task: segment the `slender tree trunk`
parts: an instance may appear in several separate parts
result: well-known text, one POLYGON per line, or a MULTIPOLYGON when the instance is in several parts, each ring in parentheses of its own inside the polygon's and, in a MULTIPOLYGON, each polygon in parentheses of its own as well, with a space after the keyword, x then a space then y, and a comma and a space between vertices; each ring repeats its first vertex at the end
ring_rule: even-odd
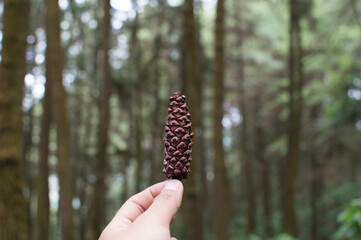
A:
POLYGON ((122 164, 122 169, 121 169, 123 176, 123 186, 121 194, 121 197, 122 203, 125 203, 128 198, 128 183, 127 172, 127 168, 129 163, 129 159, 131 158, 130 150, 124 157, 124 160, 122 164))
MULTIPOLYGON (((121 198, 123 202, 123 203, 128 199, 130 186, 128 182, 128 180, 127 169, 131 160, 134 156, 134 151, 135 151, 134 147, 130 144, 129 143, 129 148, 126 154, 125 155, 124 160, 122 164, 122 170, 124 179, 122 192, 121 194, 121 198)), ((128 142, 131 143, 134 138, 135 134, 134 127, 134 113, 133 108, 131 102, 131 98, 129 95, 126 99, 127 113, 129 117, 129 133, 128 142)), ((118 91, 119 95, 119 97, 125 95, 118 91)))
MULTIPOLYGON (((162 148, 161 143, 162 135, 164 131, 162 125, 164 121, 160 119, 162 115, 160 111, 162 104, 162 100, 160 95, 159 82, 159 78, 161 77, 161 73, 159 57, 161 49, 162 39, 160 33, 158 33, 155 39, 154 46, 154 79, 153 89, 154 93, 155 101, 153 113, 153 119, 154 127, 152 131, 152 142, 153 146, 151 152, 151 185, 162 180, 162 175, 158 173, 162 168, 162 160, 161 162, 162 156, 159 154, 162 153, 162 148)), ((163 13, 164 6, 162 6, 161 14, 162 16, 158 16, 163 18, 163 13)), ((159 27, 161 23, 161 20, 158 20, 159 27)))
MULTIPOLYGON (((256 213, 255 202, 255 197, 253 179, 253 166, 250 154, 249 147, 248 126, 248 115, 246 102, 245 89, 244 64, 243 56, 241 56, 241 63, 239 67, 239 76, 240 80, 239 85, 239 102, 240 110, 242 117, 242 123, 240 131, 241 145, 240 147, 242 152, 242 162, 245 167, 242 167, 246 189, 246 196, 247 208, 246 212, 247 218, 247 234, 255 233, 255 227, 256 229, 255 220, 256 213)), ((243 38, 240 42, 241 49, 243 49, 243 38)), ((244 36, 241 34, 241 38, 244 36)))
MULTIPOLYGON (((94 147, 91 140, 97 130, 95 125, 91 123, 93 118, 94 113, 91 111, 86 111, 83 115, 83 121, 82 121, 85 125, 86 129, 82 146, 80 153, 80 159, 79 165, 82 165, 78 169, 80 181, 80 185, 78 191, 80 203, 79 214, 80 223, 79 224, 79 236, 81 240, 85 240, 90 238, 91 230, 92 223, 91 214, 89 210, 91 206, 91 195, 89 195, 87 190, 91 184, 88 180, 88 174, 92 171, 91 166, 89 162, 93 157, 89 155, 87 150, 94 147)), ((94 99, 88 103, 88 107, 95 105, 95 99, 94 99)))
POLYGON ((214 195, 215 225, 216 235, 218 240, 229 240, 229 228, 231 213, 230 187, 226 168, 223 144, 223 131, 222 120, 223 116, 224 84, 223 80, 224 76, 224 0, 218 0, 216 13, 215 34, 215 69, 214 92, 214 115, 213 119, 214 123, 213 125, 214 143, 215 156, 214 165, 214 195))
POLYGON ((264 144, 264 140, 263 140, 265 136, 262 127, 258 126, 256 130, 257 144, 257 154, 261 167, 261 174, 262 200, 264 219, 265 232, 265 236, 267 237, 271 237, 272 235, 272 222, 269 220, 272 219, 271 213, 270 202, 271 204, 270 191, 270 186, 269 167, 264 155, 265 149, 264 144))
POLYGON ((192 158, 193 156, 192 172, 189 174, 188 179, 185 183, 184 201, 186 224, 187 222, 187 239, 194 240, 200 240, 204 238, 203 233, 203 207, 201 203, 201 187, 196 179, 199 175, 197 161, 201 161, 200 159, 201 155, 199 143, 200 137, 198 133, 201 119, 201 109, 200 105, 201 99, 201 86, 200 79, 197 73, 199 66, 197 58, 197 41, 195 33, 195 23, 193 5, 193 0, 185 0, 184 23, 184 42, 185 46, 183 60, 184 77, 182 82, 184 88, 183 90, 188 99, 189 111, 192 117, 193 129, 195 135, 193 139, 194 143, 192 158))
POLYGON ((38 195, 37 222, 37 239, 42 240, 47 240, 49 236, 49 193, 48 178, 49 174, 48 159, 49 147, 49 133, 51 121, 51 87, 50 80, 46 80, 45 93, 43 100, 43 110, 41 124, 41 129, 40 142, 39 147, 40 157, 38 165, 38 177, 37 181, 38 195))
POLYGON ((23 148, 22 141, 22 105, 24 81, 25 69, 25 59, 26 39, 28 19, 29 2, 25 0, 8 0, 4 2, 4 9, 2 21, 3 25, 2 34, 3 32, 2 53, 1 52, 2 59, 0 65, 0 169, 0 239, 5 240, 24 240, 29 239, 28 212, 28 203, 24 193, 24 164, 22 148, 23 148))
POLYGON ((84 240, 88 239, 87 234, 87 229, 89 220, 88 219, 89 215, 88 210, 88 205, 89 207, 86 191, 88 184, 86 180, 86 177, 84 173, 80 173, 81 182, 78 192, 79 190, 78 197, 79 195, 80 207, 78 212, 79 216, 79 239, 84 240))
POLYGON ((261 84, 257 86, 258 92, 253 98, 254 106, 254 119, 253 119, 255 131, 254 133, 255 141, 255 156, 258 161, 258 176, 260 176, 257 186, 260 190, 261 198, 261 203, 263 210, 263 224, 264 228, 263 237, 270 237, 273 235, 272 230, 272 222, 269 220, 272 219, 271 206, 270 185, 271 187, 270 168, 269 164, 265 155, 265 137, 267 136, 265 133, 265 127, 262 120, 261 111, 264 101, 261 96, 265 95, 263 84, 262 82, 261 84))
POLYGON ((144 163, 143 154, 142 139, 143 135, 142 122, 142 85, 144 80, 141 75, 141 59, 139 42, 138 35, 139 24, 138 5, 138 0, 132 0, 132 6, 134 11, 136 15, 131 27, 130 48, 131 77, 134 82, 134 88, 131 94, 131 97, 134 102, 133 110, 135 125, 134 124, 135 136, 135 154, 137 166, 136 171, 135 181, 136 193, 142 190, 141 186, 143 182, 143 167, 144 163))
POLYGON ((300 136, 302 112, 302 92, 303 78, 302 55, 301 33, 300 22, 300 9, 301 1, 297 0, 289 0, 290 12, 290 31, 289 58, 290 76, 289 93, 290 97, 289 104, 290 114, 289 119, 288 142, 288 148, 286 164, 285 196, 284 223, 284 231, 293 236, 298 236, 298 229, 296 220, 295 205, 295 198, 294 200, 297 171, 299 161, 300 147, 300 136))
MULTIPOLYGON (((269 167, 267 162, 265 158, 265 145, 264 140, 265 136, 263 127, 259 121, 256 124, 256 154, 258 160, 261 168, 261 176, 260 183, 262 194, 263 215, 265 230, 265 237, 272 237, 272 225, 270 219, 272 219, 271 213, 270 202, 271 201, 270 196, 270 184, 269 167)), ((258 95, 255 98, 256 109, 257 115, 257 119, 260 119, 261 104, 258 95)), ((262 92, 259 93, 262 94, 262 92)))
POLYGON ((144 163, 143 154, 142 140, 143 136, 142 123, 142 99, 141 94, 142 96, 141 84, 135 84, 139 86, 135 89, 139 89, 138 92, 134 92, 135 104, 135 137, 136 157, 137 161, 136 182, 136 191, 139 192, 142 190, 143 176, 143 167, 144 163))
POLYGON ((70 160, 69 131, 68 120, 65 102, 66 102, 66 93, 62 81, 63 59, 60 36, 60 9, 57 1, 50 0, 46 0, 46 5, 47 9, 46 14, 46 34, 47 38, 46 59, 46 77, 47 81, 50 81, 52 101, 52 117, 56 126, 57 132, 57 148, 56 153, 58 160, 58 174, 60 186, 59 213, 61 225, 62 240, 69 240, 73 239, 72 199, 72 190, 70 160))
MULTIPOLYGON (((24 123, 23 130, 24 128, 23 139, 23 155, 25 170, 25 181, 26 185, 25 186, 28 190, 28 199, 30 203, 33 199, 34 189, 34 182, 32 156, 32 151, 33 143, 32 138, 34 123, 34 113, 33 115, 34 106, 32 106, 25 114, 27 121, 23 121, 24 123)), ((28 235, 30 239, 34 239, 34 218, 32 214, 31 204, 28 204, 28 225, 29 231, 28 235)))
POLYGON ((241 58, 240 65, 238 69, 239 73, 239 102, 240 110, 242 117, 242 124, 240 127, 240 135, 241 143, 240 147, 242 152, 242 157, 241 161, 242 165, 242 175, 244 176, 244 180, 246 189, 246 196, 247 208, 246 212, 247 218, 247 234, 255 233, 256 227, 255 216, 256 218, 255 197, 253 179, 253 165, 250 154, 249 138, 247 133, 248 129, 248 116, 246 100, 246 88, 244 72, 244 65, 245 63, 243 57, 243 33, 241 33, 240 40, 239 44, 242 52, 240 58, 241 58))
POLYGON ((313 151, 313 147, 311 143, 313 143, 314 142, 310 139, 309 143, 310 161, 311 178, 310 195, 311 216, 311 239, 313 240, 317 240, 317 228, 318 226, 317 221, 318 217, 317 204, 317 184, 316 177, 317 179, 316 172, 316 157, 313 151))
POLYGON ((157 15, 157 23, 159 27, 157 34, 154 40, 154 57, 153 72, 154 79, 153 84, 153 94, 155 97, 155 103, 153 113, 153 121, 155 125, 154 129, 152 131, 153 147, 151 157, 151 184, 164 180, 164 176, 158 173, 162 168, 163 149, 163 145, 161 140, 164 133, 164 128, 163 128, 166 115, 161 112, 161 106, 166 106, 161 97, 161 89, 159 88, 160 80, 162 76, 162 70, 161 57, 163 41, 162 30, 162 24, 165 18, 165 14, 166 0, 158 0, 158 6, 159 12, 157 15))
POLYGON ((104 36, 102 44, 102 53, 103 75, 101 96, 99 110, 100 114, 100 118, 98 132, 98 139, 97 154, 95 174, 96 176, 96 180, 93 191, 93 208, 94 212, 93 219, 93 239, 97 239, 100 235, 106 223, 106 202, 105 198, 106 192, 106 185, 105 181, 108 170, 108 158, 107 154, 108 136, 108 132, 110 117, 109 101, 111 93, 111 72, 109 60, 110 39, 111 31, 111 27, 110 23, 111 19, 110 12, 111 8, 110 4, 110 0, 104 0, 103 5, 104 8, 103 23, 104 36))
MULTIPOLYGON (((207 171, 206 167, 209 163, 206 156, 205 146, 204 127, 204 120, 205 112, 203 109, 203 101, 204 97, 203 95, 204 75, 207 70, 207 64, 205 58, 204 47, 202 46, 201 39, 200 21, 199 17, 195 16, 194 22, 195 26, 196 38, 196 60, 198 63, 196 74, 197 84, 197 94, 198 98, 195 104, 198 110, 198 114, 196 126, 197 133, 195 139, 197 140, 198 158, 197 156, 198 162, 197 169, 199 169, 198 173, 199 177, 197 179, 201 181, 199 185, 201 189, 200 192, 201 204, 203 215, 203 221, 205 222, 207 210, 210 206, 209 195, 209 191, 207 179, 207 171)), ((206 223, 203 224, 206 225, 206 223)))
POLYGON ((310 197, 311 215, 311 219, 310 223, 311 227, 310 231, 312 240, 316 240, 320 238, 318 238, 318 229, 320 225, 320 215, 319 210, 317 206, 322 190, 322 176, 321 165, 319 161, 316 156, 317 150, 315 146, 315 139, 317 135, 317 129, 316 131, 315 121, 317 118, 318 109, 316 106, 312 106, 310 113, 310 120, 309 124, 311 125, 309 128, 308 150, 310 161, 310 173, 311 177, 310 182, 310 197))

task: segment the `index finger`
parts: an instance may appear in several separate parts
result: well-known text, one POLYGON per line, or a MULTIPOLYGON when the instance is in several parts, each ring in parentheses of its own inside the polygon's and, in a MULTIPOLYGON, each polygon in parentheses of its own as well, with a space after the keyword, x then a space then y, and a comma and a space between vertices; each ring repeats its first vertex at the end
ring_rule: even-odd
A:
POLYGON ((111 224, 115 224, 123 229, 127 227, 132 223, 143 213, 148 209, 153 202, 155 198, 159 195, 163 188, 164 188, 165 182, 161 182, 153 185, 144 190, 128 199, 118 211, 110 223, 111 224))

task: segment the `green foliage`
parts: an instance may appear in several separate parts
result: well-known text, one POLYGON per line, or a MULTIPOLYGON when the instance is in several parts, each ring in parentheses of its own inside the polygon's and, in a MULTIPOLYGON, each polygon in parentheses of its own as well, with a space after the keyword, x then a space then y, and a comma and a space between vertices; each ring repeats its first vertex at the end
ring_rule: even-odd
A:
POLYGON ((268 150, 271 152, 279 152, 281 156, 282 156, 286 155, 287 147, 287 140, 285 136, 282 136, 272 142, 268 147, 268 150))
MULTIPOLYGON (((270 239, 266 238, 269 240, 298 240, 298 238, 294 238, 291 236, 285 233, 281 233, 270 239)), ((265 239, 257 235, 253 234, 250 235, 246 236, 248 237, 243 236, 241 237, 239 236, 236 238, 233 239, 239 239, 256 240, 260 240, 265 239)))
POLYGON ((270 240, 297 240, 297 238, 293 238, 293 237, 285 233, 280 233, 282 234, 279 234, 270 240))
POLYGON ((361 198, 359 198, 351 201, 344 211, 341 212, 338 217, 338 222, 342 223, 340 227, 334 235, 334 239, 337 240, 352 240, 361 239, 361 198))
POLYGON ((262 239, 258 236, 254 234, 250 234, 252 235, 249 235, 247 239, 252 240, 260 240, 262 239))

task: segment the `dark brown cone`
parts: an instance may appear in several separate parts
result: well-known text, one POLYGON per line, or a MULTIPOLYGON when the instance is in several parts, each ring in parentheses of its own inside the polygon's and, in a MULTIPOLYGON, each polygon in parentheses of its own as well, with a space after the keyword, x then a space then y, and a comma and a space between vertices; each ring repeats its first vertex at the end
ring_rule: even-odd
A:
POLYGON ((185 101, 186 97, 180 92, 175 92, 169 99, 170 103, 170 107, 168 109, 169 116, 166 122, 165 127, 166 136, 164 138, 165 154, 165 158, 163 161, 164 166, 163 171, 167 178, 172 179, 180 179, 178 180, 186 179, 190 170, 190 162, 192 159, 190 155, 192 151, 192 147, 193 143, 192 141, 193 135, 192 129, 191 116, 188 112, 188 108, 185 101))

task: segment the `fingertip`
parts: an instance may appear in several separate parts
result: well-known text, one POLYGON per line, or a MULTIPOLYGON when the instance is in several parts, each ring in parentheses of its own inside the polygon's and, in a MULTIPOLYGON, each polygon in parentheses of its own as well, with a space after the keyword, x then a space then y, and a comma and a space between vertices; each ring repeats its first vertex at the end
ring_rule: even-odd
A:
POLYGON ((174 179, 170 180, 165 181, 165 185, 162 191, 166 190, 170 190, 177 191, 181 188, 183 188, 183 186, 181 182, 181 181, 174 179))
POLYGON ((165 181, 165 184, 160 194, 155 198, 153 203, 144 215, 143 219, 154 219, 155 218, 161 222, 161 224, 170 226, 169 225, 173 219, 180 206, 182 201, 183 191, 183 187, 182 183, 178 180, 173 179, 165 181))

